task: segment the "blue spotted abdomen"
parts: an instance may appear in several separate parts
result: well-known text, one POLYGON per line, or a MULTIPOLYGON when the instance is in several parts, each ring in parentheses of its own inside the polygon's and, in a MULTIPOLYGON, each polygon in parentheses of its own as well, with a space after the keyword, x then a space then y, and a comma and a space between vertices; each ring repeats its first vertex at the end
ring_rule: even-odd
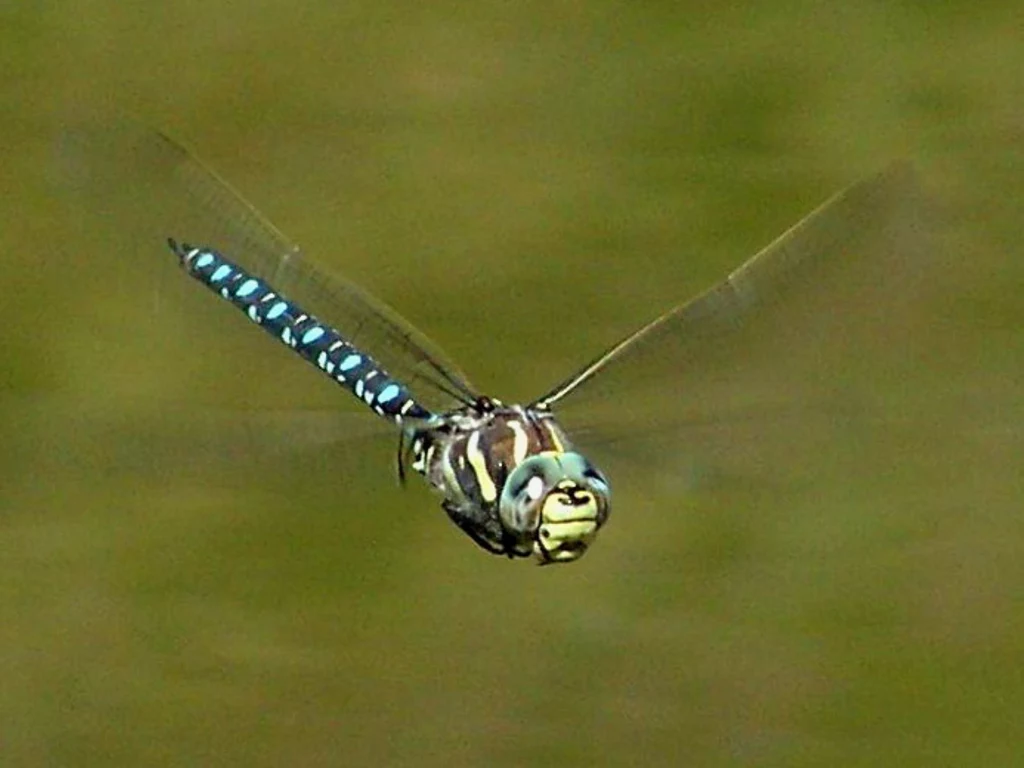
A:
POLYGON ((169 240, 169 244, 189 274, 243 311, 252 320, 359 398, 379 414, 396 420, 429 418, 432 414, 416 402, 405 385, 391 377, 373 358, 356 348, 334 329, 322 323, 280 294, 264 281, 226 259, 217 252, 203 247, 195 247, 169 240))

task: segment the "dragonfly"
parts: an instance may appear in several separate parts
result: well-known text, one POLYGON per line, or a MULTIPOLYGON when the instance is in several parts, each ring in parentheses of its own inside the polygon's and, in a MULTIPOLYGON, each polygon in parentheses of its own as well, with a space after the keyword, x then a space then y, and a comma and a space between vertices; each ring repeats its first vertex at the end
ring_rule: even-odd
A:
POLYGON ((912 273, 913 232, 907 210, 916 190, 912 168, 901 162, 842 190, 707 291, 672 308, 612 344, 529 402, 508 404, 479 390, 433 342, 389 307, 348 280, 326 272, 307 259, 297 245, 187 149, 160 132, 142 128, 116 150, 118 162, 142 168, 165 195, 191 212, 179 230, 162 232, 165 247, 185 272, 356 399, 372 414, 391 423, 398 441, 398 477, 417 473, 440 495, 442 507, 452 522, 488 553, 549 564, 575 562, 589 550, 612 513, 612 482, 577 441, 590 432, 567 428, 561 414, 588 409, 599 429, 635 441, 686 422, 705 405, 717 419, 713 393, 728 391, 730 382, 756 376, 758 368, 737 369, 732 359, 771 360, 770 371, 786 370, 779 387, 797 398, 819 388, 794 386, 794 381, 833 385, 840 375, 819 375, 830 368, 824 358, 851 323, 836 320, 844 298, 856 317, 864 290, 874 297, 878 282, 899 293, 896 275, 912 273))

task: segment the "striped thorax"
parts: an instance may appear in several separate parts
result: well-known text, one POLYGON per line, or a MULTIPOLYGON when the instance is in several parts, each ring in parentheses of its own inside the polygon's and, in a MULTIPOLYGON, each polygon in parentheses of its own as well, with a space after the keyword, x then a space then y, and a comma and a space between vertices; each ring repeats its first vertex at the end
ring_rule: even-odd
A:
POLYGON ((583 555, 610 513, 610 487, 605 477, 583 456, 575 451, 565 433, 549 411, 502 404, 490 398, 481 398, 472 406, 452 412, 423 427, 409 429, 412 468, 419 472, 444 496, 443 506, 453 521, 487 550, 512 557, 533 557, 542 564, 574 561, 583 555))

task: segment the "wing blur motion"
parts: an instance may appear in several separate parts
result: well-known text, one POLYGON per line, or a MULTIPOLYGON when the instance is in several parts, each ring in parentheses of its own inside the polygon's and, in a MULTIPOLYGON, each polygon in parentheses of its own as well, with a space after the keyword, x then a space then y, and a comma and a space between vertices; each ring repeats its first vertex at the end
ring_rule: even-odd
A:
POLYGON ((126 119, 112 119, 80 124, 66 134, 62 149, 70 181, 94 207, 104 213, 101 224, 122 235, 126 259, 152 256, 174 263, 166 247, 167 238, 214 249, 268 283, 358 344, 369 348, 386 368, 412 386, 431 407, 442 409, 474 398, 474 390, 463 375, 432 342, 386 305, 339 276, 328 275, 305 259, 297 246, 228 185, 181 146, 160 133, 126 119))
POLYGON ((914 357, 914 336, 921 324, 920 305, 926 293, 929 262, 936 256, 929 236, 928 209, 910 165, 899 163, 838 193, 705 293, 670 310, 616 344, 536 402, 551 407, 568 422, 594 427, 603 440, 624 445, 642 440, 643 431, 674 435, 682 450, 698 450, 703 435, 734 432, 729 442, 741 452, 757 448, 734 444, 764 439, 758 430, 771 424, 788 424, 794 440, 799 439, 802 423, 835 421, 848 406, 870 400, 902 375, 914 357))

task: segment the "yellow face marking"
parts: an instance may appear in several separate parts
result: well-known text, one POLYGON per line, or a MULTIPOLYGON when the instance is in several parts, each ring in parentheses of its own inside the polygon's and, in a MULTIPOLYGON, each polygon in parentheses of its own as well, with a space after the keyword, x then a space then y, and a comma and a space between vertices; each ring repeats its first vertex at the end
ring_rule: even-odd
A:
POLYGON ((514 460, 517 466, 525 460, 528 447, 528 436, 525 430, 519 421, 511 420, 506 423, 514 433, 513 454, 514 460))
POLYGON ((583 520, 596 520, 597 514, 597 505, 593 495, 585 491, 578 491, 574 498, 575 503, 569 503, 558 497, 557 493, 550 494, 543 505, 542 518, 545 522, 554 523, 583 520))
POLYGON ((585 554, 597 531, 596 521, 585 520, 580 521, 543 525, 540 530, 540 538, 534 542, 533 555, 542 564, 548 563, 571 562, 581 557, 585 554))
POLYGON ((485 456, 479 448, 479 432, 474 430, 467 442, 466 449, 466 457, 475 474, 482 498, 488 503, 493 503, 497 497, 497 489, 488 471, 485 456))
POLYGON ((580 520, 546 526, 543 530, 545 543, 551 550, 566 542, 574 542, 588 539, 596 530, 596 522, 588 520, 580 520))

